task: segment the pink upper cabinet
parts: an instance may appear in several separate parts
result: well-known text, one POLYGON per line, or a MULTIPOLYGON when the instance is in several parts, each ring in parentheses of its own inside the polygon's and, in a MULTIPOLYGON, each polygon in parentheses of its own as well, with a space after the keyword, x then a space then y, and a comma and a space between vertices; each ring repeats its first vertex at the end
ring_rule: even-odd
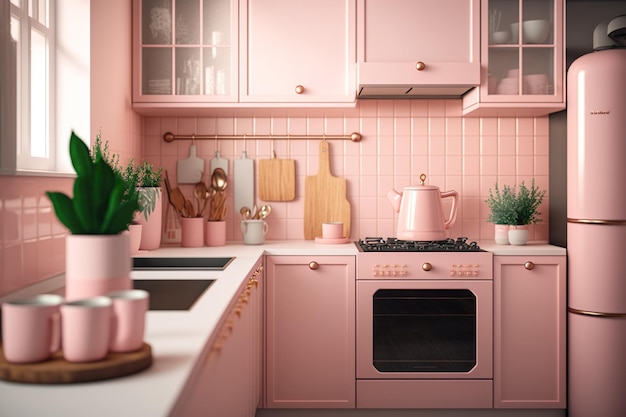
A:
POLYGON ((360 96, 442 95, 459 96, 480 82, 479 28, 480 24, 479 0, 357 0, 357 50, 360 96))
POLYGON ((564 0, 481 0, 481 86, 469 92, 463 99, 463 110, 465 115, 478 116, 541 116, 565 109, 564 20, 564 0))
POLYGON ((318 0, 311 2, 287 0, 270 0, 256 1, 246 0, 241 8, 241 49, 240 53, 241 69, 240 102, 333 103, 343 102, 355 105, 355 78, 356 13, 355 0, 318 0))

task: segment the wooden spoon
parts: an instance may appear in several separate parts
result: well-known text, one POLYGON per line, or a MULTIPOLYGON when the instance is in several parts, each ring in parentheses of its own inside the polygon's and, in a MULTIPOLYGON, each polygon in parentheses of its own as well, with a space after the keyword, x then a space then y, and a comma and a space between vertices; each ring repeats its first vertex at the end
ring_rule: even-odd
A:
POLYGON ((170 185, 167 171, 165 171, 166 177, 166 186, 170 189, 169 194, 170 202, 175 208, 182 217, 185 210, 185 198, 182 192, 179 187, 171 188, 170 185))

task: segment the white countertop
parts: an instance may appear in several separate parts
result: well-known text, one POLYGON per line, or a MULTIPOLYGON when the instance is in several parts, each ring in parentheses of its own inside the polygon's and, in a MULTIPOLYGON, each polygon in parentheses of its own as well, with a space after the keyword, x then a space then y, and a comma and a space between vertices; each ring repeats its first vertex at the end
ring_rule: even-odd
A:
MULTIPOLYGON (((176 272, 152 271, 133 272, 133 279, 161 278, 212 279, 216 280, 189 311, 149 311, 147 316, 145 341, 152 346, 153 364, 149 369, 133 375, 109 380, 88 383, 52 385, 22 384, 0 381, 0 415, 15 417, 70 417, 74 416, 107 417, 113 416, 156 417, 168 415, 189 376, 200 353, 218 324, 221 317, 243 281, 260 256, 265 254, 276 255, 356 255, 357 251, 354 243, 332 245, 316 243, 312 241, 269 241, 262 245, 254 246, 234 244, 218 247, 184 248, 171 246, 148 252, 142 252, 138 256, 178 257, 235 256, 235 260, 223 271, 194 271, 176 272)), ((37 293, 51 291, 62 282, 57 279, 52 283, 46 282, 29 290, 37 293)), ((27 290, 20 290, 19 297, 27 296, 27 290)), ((1 302, 10 297, 2 297, 1 302)))
MULTIPOLYGON (((136 256, 161 257, 213 257, 235 256, 235 260, 223 271, 193 271, 177 272, 151 271, 133 272, 133 279, 171 279, 176 277, 190 279, 216 279, 212 285, 189 311, 148 311, 145 341, 152 346, 153 364, 149 369, 133 375, 104 381, 77 384, 53 385, 20 384, 0 381, 0 415, 15 417, 59 416, 68 417, 76 416, 107 417, 114 415, 140 417, 156 417, 168 415, 189 376, 200 353, 218 324, 229 303, 255 263, 263 255, 355 255, 359 252, 353 242, 345 244, 320 244, 313 241, 267 241, 264 245, 252 246, 237 244, 229 244, 219 247, 183 248, 175 246, 165 247, 155 251, 143 252, 136 256)), ((523 246, 497 245, 492 242, 479 243, 482 249, 492 251, 497 255, 565 255, 566 249, 544 244, 531 244, 523 246)), ((41 292, 51 291, 59 283, 46 282, 31 287, 30 291, 41 292)), ((27 290, 20 290, 20 297, 26 295, 27 290)))

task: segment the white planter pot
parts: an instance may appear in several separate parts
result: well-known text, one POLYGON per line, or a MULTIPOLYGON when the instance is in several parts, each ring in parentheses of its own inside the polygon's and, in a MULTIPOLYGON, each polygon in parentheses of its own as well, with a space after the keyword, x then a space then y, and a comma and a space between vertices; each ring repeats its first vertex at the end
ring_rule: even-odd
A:
POLYGON ((510 226, 508 233, 508 238, 511 245, 525 245, 527 242, 529 233, 527 225, 520 225, 518 226, 510 226))
POLYGON ((501 245, 508 245, 509 243, 509 239, 508 232, 511 226, 507 225, 495 224, 494 227, 495 231, 494 236, 495 243, 501 245))

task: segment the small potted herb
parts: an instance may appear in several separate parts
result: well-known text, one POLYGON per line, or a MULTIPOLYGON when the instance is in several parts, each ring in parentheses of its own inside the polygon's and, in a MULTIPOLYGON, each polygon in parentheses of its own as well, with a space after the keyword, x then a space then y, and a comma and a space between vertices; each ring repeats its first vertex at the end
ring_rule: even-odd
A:
POLYGON ((505 185, 500 192, 497 182, 493 191, 489 189, 489 197, 486 201, 491 211, 489 215, 488 220, 496 225, 496 232, 495 239, 497 244, 506 244, 510 242, 511 244, 522 245, 526 243, 528 238, 528 230, 527 226, 541 221, 538 209, 543 200, 545 192, 537 187, 533 178, 530 189, 523 181, 519 186, 517 190, 505 185), (507 228, 508 225, 507 238, 507 242, 504 241, 504 232, 507 228))

